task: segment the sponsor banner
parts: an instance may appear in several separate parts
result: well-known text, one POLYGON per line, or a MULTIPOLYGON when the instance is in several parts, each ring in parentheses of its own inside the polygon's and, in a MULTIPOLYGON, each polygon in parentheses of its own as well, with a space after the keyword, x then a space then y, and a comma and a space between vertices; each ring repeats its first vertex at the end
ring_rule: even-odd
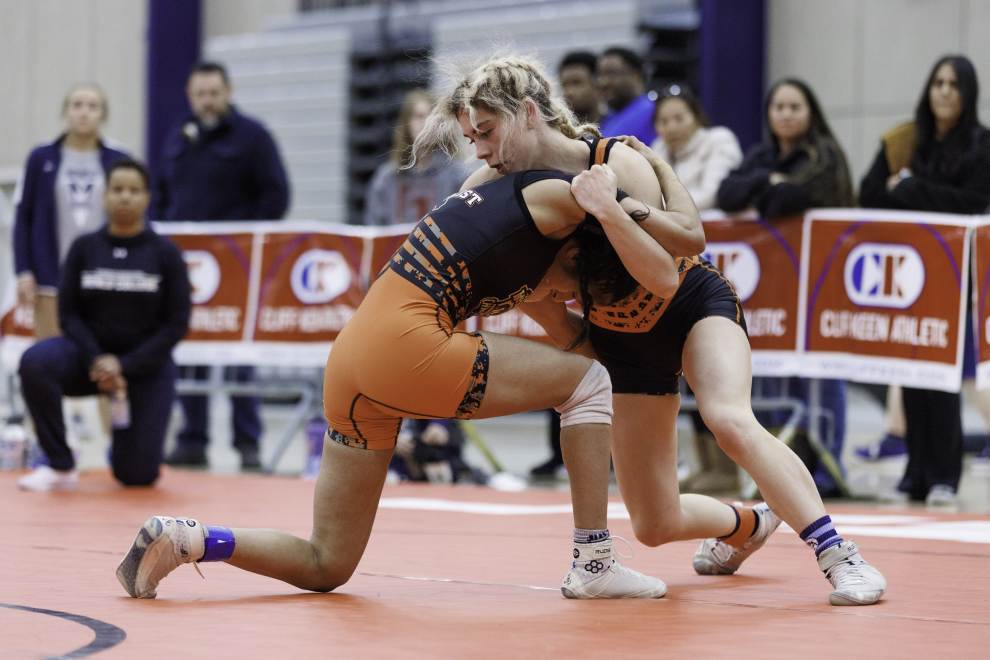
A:
POLYGON ((254 250, 254 235, 250 233, 232 233, 217 235, 174 234, 169 237, 182 251, 187 268, 191 287, 192 306, 189 331, 185 339, 192 340, 238 341, 244 338, 249 304, 249 283, 254 250))
POLYGON ((6 307, 7 311, 0 318, 0 336, 5 338, 16 337, 32 338, 34 335, 33 312, 33 308, 27 306, 15 305, 12 307, 6 307))
MULTIPOLYGON (((990 219, 979 217, 876 211, 824 210, 811 212, 806 218, 767 223, 754 218, 706 218, 707 257, 725 273, 741 297, 750 333, 754 374, 831 377, 870 382, 889 382, 949 390, 960 387, 962 334, 969 228, 980 222, 974 257, 979 354, 978 378, 983 387, 990 384, 990 219)), ((176 360, 189 364, 244 364, 306 366, 322 364, 332 341, 360 303, 369 284, 407 234, 409 226, 370 228, 297 221, 272 223, 168 223, 155 226, 183 248, 193 286, 194 308, 194 318, 189 337, 176 348, 176 360)), ((32 340, 31 310, 14 308, 13 284, 0 307, 0 355, 9 369, 32 340)), ((541 327, 516 309, 503 316, 468 319, 465 329, 491 331, 547 341, 541 327)))
POLYGON ((956 391, 960 388, 970 224, 972 220, 959 216, 922 213, 820 210, 807 213, 804 245, 805 263, 801 280, 807 319, 799 331, 799 341, 805 350, 803 375, 956 391))
POLYGON ((711 219, 709 215, 704 224, 707 243, 703 256, 714 264, 733 285, 742 303, 752 350, 754 376, 794 375, 800 370, 799 357, 796 352, 800 311, 799 302, 800 258, 804 226, 803 217, 784 218, 771 222, 753 217, 736 217, 711 219))
POLYGON ((974 333, 976 340, 976 384, 978 389, 990 388, 990 222, 980 224, 974 231, 973 250, 973 270, 974 302, 973 311, 974 333))
POLYGON ((360 276, 365 243, 360 237, 325 233, 269 232, 264 235, 260 259, 260 272, 257 299, 257 311, 252 339, 259 341, 305 342, 325 344, 333 340, 351 317, 363 298, 365 290, 360 276))
POLYGON ((12 277, 8 283, 8 287, 2 298, 3 303, 0 307, 0 349, 0 367, 7 370, 16 371, 21 353, 29 347, 34 340, 33 307, 29 307, 16 305, 16 286, 12 277))

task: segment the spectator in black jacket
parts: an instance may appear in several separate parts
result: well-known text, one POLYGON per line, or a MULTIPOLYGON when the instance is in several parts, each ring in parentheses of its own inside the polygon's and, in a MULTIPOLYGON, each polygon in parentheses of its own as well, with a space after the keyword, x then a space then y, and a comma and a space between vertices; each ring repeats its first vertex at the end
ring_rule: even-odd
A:
POLYGON ((114 476, 124 485, 151 485, 158 478, 168 420, 175 397, 176 368, 170 353, 187 331, 190 311, 190 288, 185 263, 177 247, 147 227, 144 217, 149 201, 148 171, 138 162, 126 159, 113 162, 107 170, 105 201, 107 224, 96 232, 83 235, 72 244, 64 264, 58 295, 60 317, 64 336, 46 339, 32 346, 22 356, 19 369, 23 394, 49 465, 39 467, 18 481, 21 489, 39 491, 72 489, 78 481, 73 455, 66 443, 62 396, 85 396, 102 393, 112 398, 113 441, 111 459, 114 476))
MULTIPOLYGON (((768 220, 800 214, 811 207, 845 207, 854 205, 852 186, 846 159, 827 122, 813 91, 801 80, 786 78, 774 83, 767 94, 765 108, 766 138, 747 153, 742 164, 723 180, 718 191, 718 205, 723 211, 734 212, 754 207, 768 220)), ((818 425, 819 434, 838 464, 845 435, 845 382, 840 380, 824 379, 819 381, 822 410, 832 422, 818 425)), ((799 434, 794 447, 812 472, 822 496, 832 496, 841 494, 832 476, 814 454, 803 436, 799 434)), ((779 379, 761 378, 756 383, 763 395, 786 394, 808 401, 809 380, 799 378, 779 379)), ((761 422, 768 426, 778 426, 783 420, 775 415, 759 415, 761 422)), ((807 431, 810 422, 805 421, 801 426, 807 431)))
MULTIPOLYGON (((194 66, 188 81, 187 94, 192 112, 171 130, 164 145, 150 215, 152 219, 173 221, 192 220, 275 220, 283 218, 289 204, 289 185, 276 144, 266 128, 259 122, 238 112, 230 102, 231 90, 227 72, 221 64, 206 62, 194 66)), ((168 464, 201 467, 207 466, 206 448, 208 444, 209 414, 207 396, 181 396, 186 425, 179 433, 177 446, 167 459, 168 464)), ((260 469, 258 446, 262 429, 257 396, 233 396, 233 445, 240 452, 242 469, 260 469)), ((254 381, 254 368, 249 366, 230 367, 232 379, 242 383, 254 381)), ((207 367, 184 367, 185 376, 203 380, 207 377, 207 367)))
POLYGON ((766 138, 748 152, 742 164, 723 180, 718 190, 718 206, 728 213, 750 208, 755 208, 768 219, 798 214, 811 207, 845 207, 854 205, 852 186, 846 159, 826 120, 815 95, 805 82, 795 79, 783 79, 774 83, 767 95, 765 108, 766 138))
MULTIPOLYGON (((860 204, 865 207, 889 208, 967 214, 984 213, 990 204, 990 131, 980 124, 977 111, 978 81, 973 64, 963 55, 941 57, 931 70, 916 107, 914 121, 897 127, 885 134, 879 152, 861 184, 860 204)), ((896 490, 913 500, 925 500, 932 506, 954 506, 962 468, 962 437, 960 394, 903 387, 908 465, 896 490)), ((973 345, 966 347, 969 374, 963 376, 973 377, 973 345)))

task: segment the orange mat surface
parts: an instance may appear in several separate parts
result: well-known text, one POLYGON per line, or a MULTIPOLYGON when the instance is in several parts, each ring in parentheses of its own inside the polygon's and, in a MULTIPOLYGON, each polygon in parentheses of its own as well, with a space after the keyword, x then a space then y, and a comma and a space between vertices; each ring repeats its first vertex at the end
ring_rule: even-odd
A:
MULTIPOLYGON (((697 543, 681 542, 653 550, 634 542, 630 565, 667 581, 667 597, 653 601, 567 601, 559 595, 559 582, 568 567, 571 524, 566 493, 538 490, 509 494, 474 487, 388 486, 367 553, 352 580, 333 594, 313 594, 221 564, 202 564, 206 582, 185 565, 163 581, 156 601, 137 601, 126 596, 112 573, 143 520, 150 514, 186 515, 233 527, 277 527, 307 537, 310 531, 312 484, 299 480, 259 476, 224 476, 168 470, 157 489, 122 490, 104 473, 85 474, 77 493, 25 494, 15 489, 16 473, 0 474, 0 659, 60 656, 111 658, 284 657, 361 658, 533 658, 550 657, 789 658, 819 656, 872 659, 910 657, 986 658, 990 642, 990 516, 934 514, 921 510, 844 506, 831 509, 841 533, 858 541, 865 556, 886 574, 890 587, 885 601, 873 607, 840 608, 827 605, 828 587, 810 552, 790 530, 783 529, 733 577, 695 576, 690 560, 697 543)), ((634 538, 618 501, 609 525, 614 534, 634 538)))

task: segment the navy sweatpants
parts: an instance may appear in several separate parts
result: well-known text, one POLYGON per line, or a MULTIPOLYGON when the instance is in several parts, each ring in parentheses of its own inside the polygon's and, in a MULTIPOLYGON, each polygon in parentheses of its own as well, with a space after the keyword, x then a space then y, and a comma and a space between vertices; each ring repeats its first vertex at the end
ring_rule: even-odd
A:
MULTIPOLYGON (((260 402, 257 396, 231 396, 233 429, 233 444, 235 448, 249 447, 257 450, 262 430, 262 424, 259 410, 260 402)), ((186 423, 177 438, 179 445, 197 446, 205 449, 209 442, 209 404, 208 397, 204 395, 185 395, 180 397, 186 423)), ((255 376, 255 369, 251 366, 232 366, 225 368, 225 379, 240 383, 253 383, 255 376)), ((183 366, 182 371, 183 378, 191 378, 198 381, 205 381, 209 374, 209 366, 183 366)))
MULTIPOLYGON (((74 466, 74 459, 67 444, 62 405, 62 396, 86 396, 98 394, 98 390, 88 375, 88 366, 75 344, 63 337, 54 337, 36 343, 22 355, 19 368, 23 397, 34 422, 39 442, 54 470, 71 470, 74 466)), ((170 361, 157 372, 142 377, 128 379, 131 424, 129 428, 113 430, 111 461, 114 476, 124 485, 150 485, 157 480, 162 460, 166 429, 175 397, 176 366, 170 361)))

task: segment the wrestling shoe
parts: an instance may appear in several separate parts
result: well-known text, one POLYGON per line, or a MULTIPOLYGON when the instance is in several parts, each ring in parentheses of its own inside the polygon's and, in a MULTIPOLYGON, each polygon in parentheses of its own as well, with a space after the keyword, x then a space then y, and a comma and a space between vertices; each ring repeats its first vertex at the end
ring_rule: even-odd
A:
POLYGON ((828 600, 833 605, 869 605, 878 602, 883 595, 886 588, 886 580, 878 570, 867 563, 861 556, 855 543, 850 541, 844 541, 823 551, 818 558, 818 565, 834 588, 828 600))
POLYGON ((22 490, 38 492, 74 490, 78 484, 79 475, 75 469, 67 471, 57 471, 47 465, 41 465, 28 474, 18 479, 17 484, 18 488, 22 490))
POLYGON ((643 574, 621 565, 612 555, 613 538, 597 542, 574 544, 572 568, 564 578, 561 588, 564 597, 570 599, 660 598, 665 595, 667 587, 663 581, 643 574))
POLYGON ((129 551, 116 570, 117 578, 129 595, 135 598, 155 598, 157 586, 161 579, 181 564, 194 562, 203 557, 205 550, 205 528, 194 519, 153 516, 145 521, 129 551))
POLYGON ((745 559, 762 547, 780 524, 781 520, 766 503, 760 503, 754 507, 757 517, 757 529, 741 547, 737 547, 715 538, 703 540, 693 558, 693 567, 698 575, 728 575, 736 572, 745 559))

